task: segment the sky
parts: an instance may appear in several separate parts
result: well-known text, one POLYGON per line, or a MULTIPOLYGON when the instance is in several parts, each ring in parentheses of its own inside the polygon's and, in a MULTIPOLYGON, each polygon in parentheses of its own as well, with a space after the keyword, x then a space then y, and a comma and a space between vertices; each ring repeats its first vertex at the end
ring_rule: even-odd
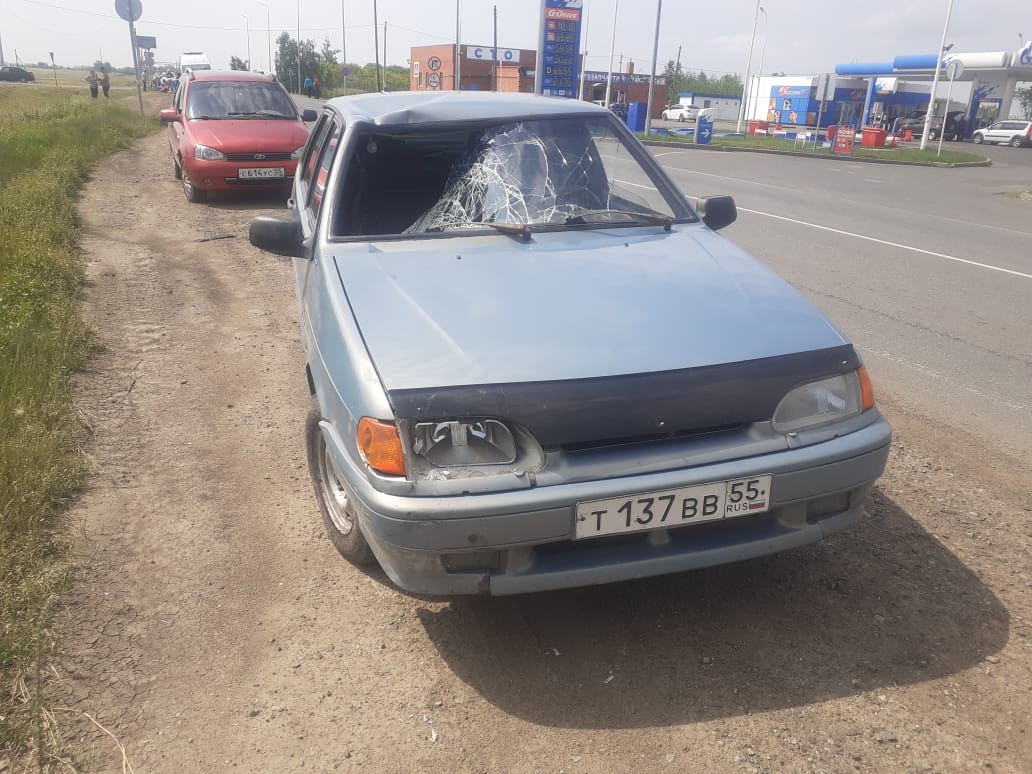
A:
MULTIPOLYGON (((541 0, 364 0, 217 0, 142 0, 143 12, 135 27, 138 34, 157 38, 156 62, 175 62, 181 51, 205 51, 215 68, 228 68, 230 56, 247 59, 248 43, 254 69, 268 69, 268 25, 273 43, 283 29, 296 38, 300 13, 301 39, 312 39, 319 50, 327 37, 334 48, 341 49, 343 7, 348 61, 362 64, 374 61, 373 10, 378 9, 381 52, 386 22, 386 63, 407 66, 411 46, 454 42, 458 7, 463 44, 491 45, 493 37, 492 8, 498 7, 498 48, 535 49, 541 0)), ((949 0, 907 0, 830 4, 816 0, 761 0, 758 17, 756 0, 663 1, 658 54, 658 70, 680 53, 682 68, 714 74, 745 72, 752 47, 752 72, 800 74, 831 72, 838 63, 891 61, 896 55, 934 53, 940 44, 949 0), (758 18, 755 42, 751 45, 754 18, 758 18)), ((0 0, 0 43, 6 63, 48 61, 51 50, 58 64, 68 66, 88 64, 101 57, 116 67, 132 66, 128 24, 117 16, 114 0, 0 0)), ((636 73, 650 72, 658 0, 586 0, 588 69, 606 70, 616 22, 614 70, 633 59, 636 73)), ((1013 51, 1032 36, 1032 16, 1020 0, 954 0, 946 43, 954 43, 954 52, 1013 51)))

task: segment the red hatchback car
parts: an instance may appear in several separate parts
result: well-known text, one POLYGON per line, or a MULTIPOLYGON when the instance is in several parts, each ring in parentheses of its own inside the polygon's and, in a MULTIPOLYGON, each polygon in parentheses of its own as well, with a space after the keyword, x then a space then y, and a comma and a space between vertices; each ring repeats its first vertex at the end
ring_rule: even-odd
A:
POLYGON ((270 75, 243 71, 185 71, 174 96, 172 108, 160 112, 160 119, 169 126, 169 139, 175 177, 181 180, 186 198, 192 202, 205 201, 210 192, 273 187, 288 191, 309 132, 304 121, 314 121, 317 116, 314 110, 305 110, 301 115, 283 86, 270 75))

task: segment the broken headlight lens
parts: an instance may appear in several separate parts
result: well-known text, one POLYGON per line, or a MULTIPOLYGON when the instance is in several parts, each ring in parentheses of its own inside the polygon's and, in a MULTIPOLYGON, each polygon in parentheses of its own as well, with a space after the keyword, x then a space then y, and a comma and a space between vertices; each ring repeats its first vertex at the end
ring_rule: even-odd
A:
POLYGON ((517 456, 517 444, 512 430, 503 422, 493 419, 464 419, 416 423, 413 428, 412 450, 436 467, 442 467, 513 464, 517 456))

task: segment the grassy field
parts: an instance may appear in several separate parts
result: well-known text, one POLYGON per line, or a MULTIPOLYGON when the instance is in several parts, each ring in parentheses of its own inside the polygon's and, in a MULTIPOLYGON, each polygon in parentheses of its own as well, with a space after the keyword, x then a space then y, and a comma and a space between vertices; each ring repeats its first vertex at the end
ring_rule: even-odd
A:
POLYGON ((35 769, 48 770, 54 750, 43 675, 52 644, 49 632, 53 605, 68 578, 62 516, 89 469, 79 446, 84 429, 72 403, 72 375, 89 352, 90 336, 78 314, 83 269, 78 251, 77 191, 94 162, 158 128, 154 118, 143 118, 117 102, 91 101, 85 88, 43 87, 39 84, 0 84, 0 772, 29 755, 35 769))

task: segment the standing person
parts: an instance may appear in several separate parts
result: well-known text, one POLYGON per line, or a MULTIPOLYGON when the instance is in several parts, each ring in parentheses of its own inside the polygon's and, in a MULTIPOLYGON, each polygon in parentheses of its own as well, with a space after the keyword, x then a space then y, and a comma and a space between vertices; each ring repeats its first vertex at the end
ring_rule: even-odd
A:
POLYGON ((320 98, 321 89, 319 79, 316 75, 312 82, 312 86, 315 98, 320 98))
POLYGON ((306 96, 310 98, 312 97, 313 81, 311 77, 306 77, 304 80, 304 92, 306 96))
POLYGON ((955 135, 957 141, 965 141, 966 121, 966 117, 962 114, 955 119, 955 135))
POLYGON ((98 88, 99 80, 95 70, 91 69, 90 73, 83 79, 88 83, 91 97, 93 99, 98 99, 98 88))
POLYGON ((102 65, 100 75, 100 84, 105 98, 109 100, 110 82, 109 75, 104 67, 102 65))

